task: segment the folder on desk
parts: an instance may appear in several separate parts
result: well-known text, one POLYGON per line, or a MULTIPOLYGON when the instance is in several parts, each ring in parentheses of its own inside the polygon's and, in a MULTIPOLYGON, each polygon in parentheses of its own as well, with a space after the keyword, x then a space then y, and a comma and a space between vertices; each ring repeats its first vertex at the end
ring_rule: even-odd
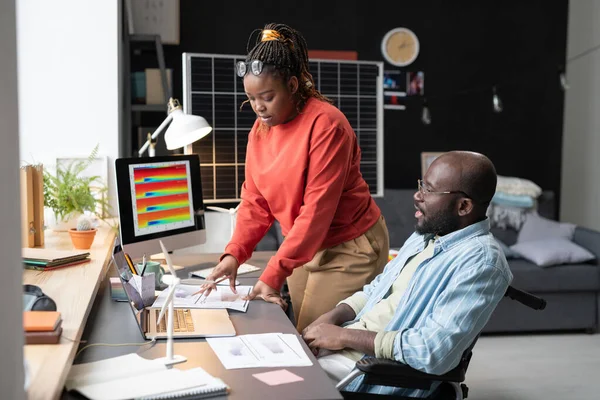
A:
POLYGON ((76 250, 57 250, 38 248, 22 248, 22 256, 25 267, 30 269, 49 270, 79 264, 90 261, 89 257, 90 253, 86 251, 76 250))

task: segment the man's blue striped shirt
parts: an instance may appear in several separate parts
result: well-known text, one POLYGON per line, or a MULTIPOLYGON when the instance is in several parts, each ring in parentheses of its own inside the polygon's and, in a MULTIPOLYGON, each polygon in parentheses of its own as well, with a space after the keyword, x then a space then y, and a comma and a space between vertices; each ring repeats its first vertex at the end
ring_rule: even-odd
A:
MULTIPOLYGON (((463 353, 481 331, 504 294, 512 279, 512 274, 503 253, 490 231, 489 218, 462 229, 440 237, 435 242, 434 255, 419 265, 398 305, 395 313, 385 330, 398 332, 394 340, 394 359, 424 372, 438 375, 443 374, 457 366, 463 353)), ((405 243, 399 253, 371 283, 364 286, 362 293, 366 300, 365 306, 349 324, 356 322, 376 304, 390 294, 390 288, 409 259, 423 250, 431 235, 425 236, 414 233, 405 243)), ((430 391, 368 385, 362 384, 362 378, 356 378, 346 390, 419 397, 426 397, 430 391)))

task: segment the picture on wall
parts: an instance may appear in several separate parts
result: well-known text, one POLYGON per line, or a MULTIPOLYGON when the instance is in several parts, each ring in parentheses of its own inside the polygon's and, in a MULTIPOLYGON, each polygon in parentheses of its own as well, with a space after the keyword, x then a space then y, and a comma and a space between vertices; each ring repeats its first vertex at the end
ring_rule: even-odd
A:
POLYGON ((397 70, 384 70, 383 85, 383 90, 400 91, 404 91, 405 87, 404 82, 401 75, 401 71, 397 70))
POLYGON ((384 93, 384 108, 391 109, 405 109, 405 105, 401 104, 400 99, 404 97, 396 93, 384 93))
POLYGON ((442 154, 444 153, 442 152, 422 152, 421 155, 421 177, 424 177, 427 170, 431 164, 436 158, 442 154))
POLYGON ((407 88, 406 92, 408 96, 420 95, 424 95, 424 71, 420 71, 416 72, 407 72, 407 88))
POLYGON ((405 79, 402 78, 402 72, 399 70, 384 70, 383 83, 383 90, 384 109, 405 110, 405 105, 401 103, 401 99, 406 96, 406 92, 405 79))

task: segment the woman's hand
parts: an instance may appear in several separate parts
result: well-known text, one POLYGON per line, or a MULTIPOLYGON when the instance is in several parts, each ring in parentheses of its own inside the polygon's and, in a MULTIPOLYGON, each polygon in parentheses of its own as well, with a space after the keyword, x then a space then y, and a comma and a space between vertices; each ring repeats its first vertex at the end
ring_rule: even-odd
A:
POLYGON ((193 294, 203 294, 207 297, 213 289, 216 290, 216 283, 219 278, 225 277, 229 279, 230 283, 230 287, 233 293, 237 293, 235 285, 239 264, 236 258, 230 255, 226 255, 217 265, 209 276, 205 280, 210 281, 202 285, 200 290, 193 294))
POLYGON ((287 308, 287 303, 282 299, 280 291, 272 288, 265 283, 259 280, 255 285, 250 294, 244 297, 244 300, 252 300, 257 297, 261 298, 265 301, 277 304, 284 310, 288 309, 287 308))

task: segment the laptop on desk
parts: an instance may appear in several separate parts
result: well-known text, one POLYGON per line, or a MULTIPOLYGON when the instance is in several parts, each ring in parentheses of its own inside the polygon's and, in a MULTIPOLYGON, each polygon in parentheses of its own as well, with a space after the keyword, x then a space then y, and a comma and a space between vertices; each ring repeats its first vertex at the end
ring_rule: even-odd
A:
MULTIPOLYGON (((145 307, 140 293, 130 282, 133 276, 125 258, 124 252, 118 237, 116 237, 112 258, 137 323, 144 338, 147 339, 167 337, 167 327, 166 323, 168 311, 157 326, 157 320, 160 313, 160 308, 145 307)), ((173 338, 182 338, 235 336, 236 332, 226 309, 188 309, 176 308, 174 316, 174 327, 173 338)))

